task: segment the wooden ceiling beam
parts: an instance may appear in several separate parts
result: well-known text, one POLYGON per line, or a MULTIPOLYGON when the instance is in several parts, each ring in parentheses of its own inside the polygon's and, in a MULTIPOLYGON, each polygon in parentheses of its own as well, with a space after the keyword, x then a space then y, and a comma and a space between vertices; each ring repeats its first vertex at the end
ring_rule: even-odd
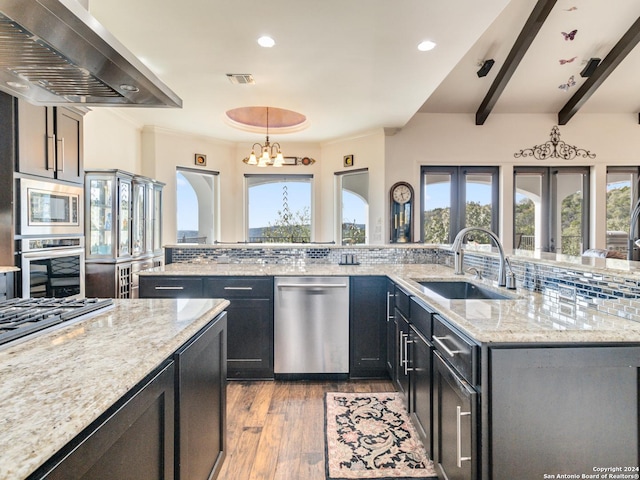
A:
POLYGON ((596 68, 593 74, 583 83, 560 111, 558 114, 558 125, 565 125, 586 102, 597 89, 634 48, 640 40, 640 16, 596 68))
POLYGON ((531 13, 508 55, 502 67, 496 76, 488 92, 476 113, 476 125, 483 125, 511 78, 518 66, 552 9, 558 0, 538 0, 538 1, 531 13))

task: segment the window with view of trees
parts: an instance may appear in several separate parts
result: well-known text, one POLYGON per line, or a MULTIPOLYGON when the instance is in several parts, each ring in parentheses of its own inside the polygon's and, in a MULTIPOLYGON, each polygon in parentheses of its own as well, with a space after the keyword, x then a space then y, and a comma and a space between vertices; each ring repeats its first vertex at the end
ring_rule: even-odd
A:
POLYGON ((514 172, 514 245, 516 249, 548 251, 572 255, 579 255, 588 247, 589 167, 566 167, 562 168, 532 167, 515 167, 514 172))
MULTIPOLYGON (((639 171, 638 167, 609 167, 607 170, 607 180, 606 221, 607 249, 618 251, 625 256, 628 252, 629 231, 631 224, 631 212, 638 198, 638 175, 639 171)), ((634 237, 638 236, 638 232, 634 232, 634 237)))
MULTIPOLYGON (((422 238, 425 243, 451 243, 458 231, 465 227, 478 226, 496 232, 498 227, 498 167, 433 167, 423 166, 422 171, 422 238)), ((466 240, 481 244, 490 244, 491 240, 485 234, 473 232, 466 240)))
POLYGON ((257 175, 245 174, 246 182, 248 223, 247 230, 247 241, 252 242, 283 243, 307 243, 311 241, 312 224, 311 209, 312 187, 313 175, 257 175))

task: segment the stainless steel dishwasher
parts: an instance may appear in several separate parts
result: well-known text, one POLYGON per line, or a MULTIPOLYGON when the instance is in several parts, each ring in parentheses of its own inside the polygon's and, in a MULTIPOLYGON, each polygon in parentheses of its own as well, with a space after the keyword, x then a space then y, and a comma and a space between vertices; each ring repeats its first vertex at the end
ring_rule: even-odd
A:
POLYGON ((346 374, 349 370, 349 277, 275 277, 274 282, 274 371, 276 375, 305 374, 346 374))

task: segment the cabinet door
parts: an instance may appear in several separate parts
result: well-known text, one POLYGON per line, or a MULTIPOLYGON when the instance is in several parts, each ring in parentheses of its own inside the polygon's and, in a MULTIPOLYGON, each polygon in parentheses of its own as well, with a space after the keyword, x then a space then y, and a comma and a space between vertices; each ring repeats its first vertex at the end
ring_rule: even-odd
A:
POLYGON ((273 277, 210 277, 204 279, 203 293, 206 298, 226 298, 231 302, 227 309, 227 378, 274 378, 274 358, 273 295, 273 277))
MULTIPOLYGON (((640 347, 591 347, 490 349, 490 412, 490 461, 482 464, 490 466, 490 478, 497 480, 519 479, 526 480, 541 479, 548 473, 571 475, 592 474, 595 466, 638 466, 640 461, 639 412, 640 347)), ((627 471, 629 476, 638 471, 627 471)))
POLYGON ((394 381, 396 388, 404 397, 404 403, 409 411, 409 346, 408 342, 409 332, 409 322, 396 307, 394 315, 394 321, 396 325, 395 339, 397 347, 396 366, 396 373, 394 381))
POLYGON ((434 462, 440 477, 450 480, 474 480, 478 478, 477 472, 476 415, 476 393, 442 358, 438 353, 434 353, 434 440, 434 462))
POLYGON ((389 378, 394 379, 396 374, 397 354, 396 329, 396 324, 394 321, 394 311, 395 307, 394 296, 394 291, 395 285, 389 281, 387 283, 387 287, 386 324, 386 341, 387 345, 386 350, 386 367, 389 378))
POLYGON ((145 252, 145 231, 147 227, 146 222, 146 205, 145 184, 135 181, 132 184, 132 238, 131 251, 133 256, 138 256, 145 252))
POLYGON ((366 277, 357 276, 351 277, 350 304, 350 377, 384 377, 386 373, 386 333, 387 328, 386 317, 386 277, 366 277))
POLYGON ((412 326, 410 327, 411 357, 410 388, 411 392, 410 398, 411 406, 410 408, 412 421, 430 457, 432 456, 432 352, 432 345, 412 326))
POLYGON ((53 109, 41 106, 36 106, 22 100, 18 100, 18 156, 17 171, 43 177, 54 178, 55 172, 55 156, 53 122, 53 109))
POLYGON ((115 408, 107 412, 86 431, 82 433, 29 478, 44 478, 48 480, 103 479, 133 480, 148 479, 174 480, 174 364, 172 360, 145 384, 138 388, 115 408))
POLYGON ((202 279, 198 277, 177 276, 173 277, 169 276, 148 276, 144 275, 139 277, 139 294, 140 298, 203 298, 202 285, 202 279))
POLYGON ((59 179, 82 184, 84 175, 83 160, 83 120, 81 115, 64 108, 55 107, 56 150, 56 164, 55 168, 56 172, 55 176, 59 179))
POLYGON ((216 477, 224 459, 226 448, 225 430, 226 422, 226 327, 225 313, 221 313, 186 345, 175 353, 176 370, 177 426, 176 439, 176 480, 201 480, 216 477))

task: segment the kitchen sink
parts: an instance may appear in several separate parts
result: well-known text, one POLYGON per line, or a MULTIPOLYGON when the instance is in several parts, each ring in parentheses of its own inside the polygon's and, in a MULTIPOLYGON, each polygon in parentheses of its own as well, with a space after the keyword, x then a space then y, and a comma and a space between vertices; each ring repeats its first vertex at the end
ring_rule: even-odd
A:
POLYGON ((489 300, 512 300, 515 298, 509 295, 500 293, 488 288, 483 287, 470 282, 461 280, 462 281, 416 281, 422 288, 425 294, 432 292, 446 299, 453 300, 461 299, 466 300, 488 299, 489 300))

